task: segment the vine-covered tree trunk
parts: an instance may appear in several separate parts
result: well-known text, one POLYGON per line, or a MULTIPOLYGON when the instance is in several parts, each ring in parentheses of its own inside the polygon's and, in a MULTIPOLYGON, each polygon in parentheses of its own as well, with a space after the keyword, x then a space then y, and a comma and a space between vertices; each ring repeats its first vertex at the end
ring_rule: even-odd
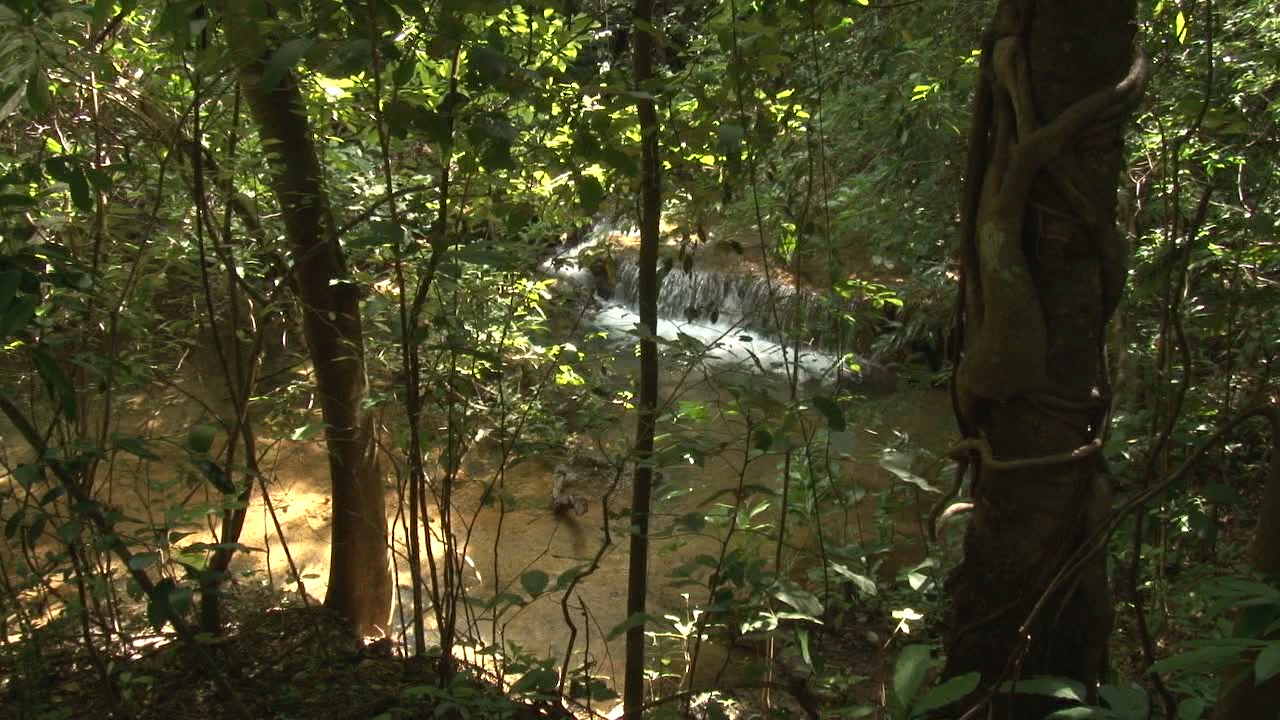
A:
MULTIPOLYGON (((1115 198, 1123 164, 1123 126, 1142 94, 1148 71, 1146 60, 1134 47, 1134 0, 1001 0, 984 44, 962 215, 962 264, 963 344, 954 382, 957 419, 965 438, 962 462, 972 470, 973 517, 966 535, 964 560, 947 584, 954 609, 947 638, 948 675, 980 671, 984 684, 1042 675, 1074 678, 1092 687, 1103 671, 1113 614, 1104 558, 1094 558, 1063 581, 1053 579, 1100 523, 1109 510, 1108 483, 1099 451, 1110 399, 1103 357, 1104 329, 1123 288, 1126 271, 1123 237, 1115 230, 1115 198)), ((1001 695, 996 718, 1041 718, 1045 707, 1033 700, 1014 702, 1001 695)))
POLYGON ((241 84, 264 147, 268 150, 272 168, 272 189, 280 204, 304 312, 303 331, 311 356, 326 432, 332 485, 333 519, 329 583, 325 604, 350 621, 353 630, 364 635, 386 626, 391 610, 391 578, 388 558, 384 492, 376 458, 372 417, 363 410, 366 382, 359 288, 348 280, 323 179, 322 169, 309 127, 304 99, 295 74, 288 70, 270 84, 263 81, 264 47, 259 47, 249 18, 238 19, 233 9, 229 28, 233 46, 239 42, 241 84))

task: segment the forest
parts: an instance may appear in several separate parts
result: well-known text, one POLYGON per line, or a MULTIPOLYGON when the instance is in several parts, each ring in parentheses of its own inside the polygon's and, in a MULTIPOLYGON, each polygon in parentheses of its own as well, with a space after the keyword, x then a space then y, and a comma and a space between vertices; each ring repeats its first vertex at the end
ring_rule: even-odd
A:
POLYGON ((1280 137, 1280 12, 1267 0, 0 0, 0 719, 784 718, 906 720, 1280 720, 1280 137))

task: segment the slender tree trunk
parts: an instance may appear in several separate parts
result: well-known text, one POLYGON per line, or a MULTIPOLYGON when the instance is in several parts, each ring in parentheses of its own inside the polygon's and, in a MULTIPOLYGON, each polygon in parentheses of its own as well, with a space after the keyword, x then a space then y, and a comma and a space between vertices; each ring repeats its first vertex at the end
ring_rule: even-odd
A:
MULTIPOLYGON (((654 337, 657 327, 657 282, 656 278, 660 215, 658 119, 654 100, 650 98, 637 101, 641 140, 640 183, 640 234, 638 300, 641 331, 639 395, 635 453, 635 467, 631 511, 631 531, 628 575, 627 618, 634 618, 645 612, 648 574, 648 532, 653 470, 651 463, 654 447, 656 410, 658 391, 658 355, 654 337)), ((639 720, 644 700, 645 627, 643 623, 629 627, 626 636, 624 683, 624 710, 626 719, 639 720)), ((637 0, 634 11, 636 26, 632 31, 635 80, 641 91, 653 75, 653 37, 646 28, 653 22, 653 0, 637 0)))
MULTIPOLYGON (((1123 238, 1115 229, 1115 195, 1123 164, 1123 128, 1144 89, 1148 64, 1133 46, 1134 0, 1001 0, 984 44, 962 215, 963 347, 954 382, 957 415, 973 476, 974 514, 966 536, 964 560, 947 584, 954 610, 946 641, 949 675, 980 671, 985 685, 1039 675, 1075 678, 1091 688, 1103 673, 1112 621, 1111 598, 1103 557, 1088 563, 1067 582, 1052 583, 1059 569, 1103 521, 1110 507, 1108 482, 1099 451, 1109 403, 1106 370, 1102 363, 1105 326, 1123 289, 1126 268, 1123 238)), ((1047 708, 1037 699, 1012 701, 999 695, 995 718, 1041 718, 1047 708)))
POLYGON ((356 633, 369 634, 386 627, 391 612, 391 577, 388 559, 384 491, 376 456, 372 417, 363 410, 366 382, 359 288, 348 279, 323 179, 319 157, 310 132, 304 99, 295 74, 289 70, 268 88, 262 81, 263 54, 261 45, 249 39, 255 36, 252 21, 231 11, 229 24, 232 45, 257 50, 256 55, 240 57, 240 82, 264 147, 270 154, 273 191, 280 204, 304 312, 303 331, 311 355, 326 432, 332 486, 333 520, 329 584, 325 604, 347 619, 356 633))

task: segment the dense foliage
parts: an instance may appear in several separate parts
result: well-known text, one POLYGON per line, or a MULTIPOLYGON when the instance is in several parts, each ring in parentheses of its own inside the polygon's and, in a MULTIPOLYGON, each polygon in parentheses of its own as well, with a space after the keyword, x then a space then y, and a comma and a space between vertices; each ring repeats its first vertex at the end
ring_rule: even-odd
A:
MULTIPOLYGON (((0 632, 0 703, 19 717, 146 716, 215 712, 246 717, 467 715, 600 711, 621 694, 621 634, 643 622, 649 641, 644 669, 652 712, 923 718, 971 694, 977 676, 940 677, 948 572, 956 564, 964 512, 943 512, 954 464, 951 421, 960 190, 987 3, 764 0, 657 2, 654 23, 633 22, 631 4, 613 0, 135 1, 0 0, 0 632), (371 429, 367 453, 384 496, 396 597, 384 641, 351 643, 349 624, 320 608, 338 491, 330 492, 329 393, 317 385, 316 339, 343 320, 306 299, 293 213, 322 207, 322 245, 342 263, 329 285, 359 308, 359 345, 339 336, 337 363, 362 355, 350 398, 371 429), (639 340, 659 343, 661 372, 647 613, 627 617, 623 608, 639 340), (635 323, 641 139, 637 102, 657 108, 663 221, 658 264, 659 328, 635 323), (300 195, 282 184, 292 152, 269 140, 258 98, 297 88, 324 195, 300 195), (654 78, 635 83, 631 54, 637 32, 654 40, 654 78)), ((1266 478, 1280 488, 1276 369, 1280 348, 1280 18, 1269 0, 1139 1, 1139 37, 1155 70, 1128 141, 1118 216, 1130 249, 1127 291, 1108 332, 1107 479, 1115 494, 1105 549, 1118 613, 1107 685, 1084 689, 1067 678, 1028 678, 1019 691, 1056 697, 1071 717, 1206 717, 1235 682, 1264 684, 1280 674, 1280 560, 1249 555, 1256 527, 1267 525, 1266 478)))

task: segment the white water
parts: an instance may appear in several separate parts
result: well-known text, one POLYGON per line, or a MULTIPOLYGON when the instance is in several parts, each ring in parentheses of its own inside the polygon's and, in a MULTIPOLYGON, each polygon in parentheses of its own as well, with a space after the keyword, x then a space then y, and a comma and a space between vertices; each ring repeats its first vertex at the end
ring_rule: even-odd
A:
MULTIPOLYGON (((675 268, 664 279, 660 291, 657 336, 666 342, 667 351, 678 350, 718 371, 762 375, 780 379, 788 376, 787 367, 797 368, 801 384, 834 383, 841 358, 807 343, 788 342, 786 347, 771 336, 776 318, 770 306, 782 306, 804 299, 794 289, 769 283, 765 279, 698 270, 688 273, 675 268), (688 308, 697 308, 696 319, 688 319, 688 308)), ((595 299, 603 306, 586 317, 590 325, 606 333, 619 347, 634 346, 641 334, 635 303, 638 295, 638 267, 634 261, 626 261, 620 270, 614 300, 595 299)), ((592 273, 580 262, 582 252, 603 242, 610 233, 596 230, 586 242, 564 249, 543 263, 542 270, 575 288, 594 293, 596 289, 592 273)))

